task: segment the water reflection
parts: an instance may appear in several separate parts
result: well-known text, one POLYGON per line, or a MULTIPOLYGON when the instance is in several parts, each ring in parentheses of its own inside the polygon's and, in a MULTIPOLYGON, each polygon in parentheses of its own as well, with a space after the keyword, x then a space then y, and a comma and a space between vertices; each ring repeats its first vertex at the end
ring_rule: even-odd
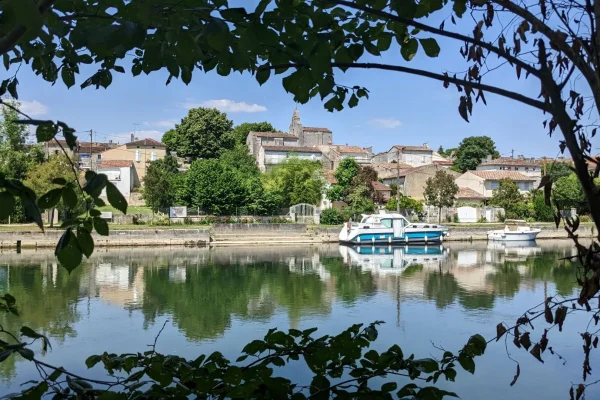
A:
MULTIPOLYGON (((413 247, 355 247, 325 246, 204 249, 99 249, 87 263, 70 274, 57 266, 51 252, 0 253, 0 291, 12 293, 18 300, 21 317, 0 315, 0 321, 5 328, 16 332, 21 325, 27 325, 46 334, 60 344, 79 334, 76 326, 95 323, 94 305, 108 307, 105 311, 121 319, 141 314, 145 330, 162 316, 168 316, 189 342, 201 342, 207 339, 218 339, 230 330, 241 329, 239 321, 267 323, 277 315, 284 315, 291 327, 298 327, 301 321, 332 319, 336 307, 353 309, 362 322, 374 319, 370 314, 371 299, 379 295, 396 306, 397 315, 386 315, 386 320, 399 325, 401 304, 425 301, 434 304, 439 311, 455 305, 463 312, 474 310, 491 313, 499 299, 511 299, 520 292, 533 290, 539 285, 550 285, 562 295, 572 294, 577 285, 573 268, 558 259, 573 253, 569 242, 540 242, 539 244, 455 243, 445 246, 413 247)), ((4 379, 15 378, 15 361, 0 363, 0 375, 4 379)), ((110 338, 106 338, 105 348, 110 350, 110 338)))

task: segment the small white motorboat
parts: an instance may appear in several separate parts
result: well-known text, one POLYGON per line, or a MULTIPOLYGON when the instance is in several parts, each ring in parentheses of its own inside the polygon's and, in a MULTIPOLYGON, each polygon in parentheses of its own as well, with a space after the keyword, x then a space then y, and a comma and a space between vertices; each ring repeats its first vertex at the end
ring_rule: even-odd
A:
POLYGON ((493 241, 531 241, 535 240, 537 235, 542 231, 537 228, 533 228, 523 220, 505 220, 505 228, 501 230, 492 230, 487 232, 488 240, 493 241))

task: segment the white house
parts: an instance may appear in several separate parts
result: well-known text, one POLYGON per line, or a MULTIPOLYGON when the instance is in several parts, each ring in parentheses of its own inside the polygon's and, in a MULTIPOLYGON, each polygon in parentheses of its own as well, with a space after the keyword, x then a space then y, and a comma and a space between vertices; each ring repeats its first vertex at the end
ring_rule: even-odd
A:
MULTIPOLYGON (((109 182, 113 183, 125 198, 128 199, 134 187, 139 185, 139 181, 132 161, 128 160, 103 160, 98 163, 98 168, 97 172, 107 175, 109 182)), ((104 189, 101 196, 107 196, 104 189)))
POLYGON ((508 157, 504 157, 493 159, 489 155, 488 158, 479 164, 476 169, 478 171, 515 171, 527 176, 535 178, 535 182, 537 183, 541 180, 542 172, 542 163, 532 158, 527 158, 520 156, 516 158, 508 157))
POLYGON ((432 164, 433 162, 433 151, 426 143, 422 146, 417 146, 395 145, 386 152, 379 153, 373 156, 373 163, 382 163, 399 162, 408 164, 413 167, 417 167, 432 164))
POLYGON ((455 183, 461 188, 468 188, 482 195, 486 198, 491 198, 493 195, 493 190, 499 188, 499 181, 503 179, 510 179, 516 183, 521 193, 524 194, 535 188, 534 184, 536 178, 525 175, 519 172, 511 171, 484 171, 470 170, 456 178, 455 183))
POLYGON ((322 152, 317 147, 299 146, 262 146, 259 148, 258 161, 259 169, 263 172, 271 170, 275 166, 283 162, 291 157, 295 157, 301 159, 315 161, 322 161, 322 152))

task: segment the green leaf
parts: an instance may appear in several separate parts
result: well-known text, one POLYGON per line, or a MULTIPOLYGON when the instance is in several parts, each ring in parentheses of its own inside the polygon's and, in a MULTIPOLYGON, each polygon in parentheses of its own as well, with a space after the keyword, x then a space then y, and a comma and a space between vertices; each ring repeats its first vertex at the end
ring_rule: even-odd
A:
POLYGON ((33 329, 26 326, 22 326, 20 330, 21 334, 27 337, 37 339, 43 336, 34 331, 33 329))
POLYGON ((91 179, 88 179, 88 175, 86 172, 86 177, 87 181, 83 188, 84 191, 94 198, 99 197, 102 191, 107 184, 108 180, 106 174, 95 174, 92 176, 90 175, 91 179))
POLYGON ((28 360, 33 360, 33 359, 35 356, 35 354, 31 349, 27 348, 22 348, 18 350, 18 353, 23 357, 28 360))
POLYGON ((397 386, 397 383, 393 382, 388 382, 384 384, 383 384, 380 391, 389 392, 396 390, 397 386))
POLYGON ((94 201, 94 205, 96 205, 98 207, 103 207, 107 204, 100 198, 95 198, 94 201))
POLYGON ((61 198, 62 188, 57 188, 51 190, 45 194, 41 196, 38 200, 38 207, 43 210, 50 209, 56 206, 61 198))
POLYGON ((94 367, 97 363, 101 361, 101 356, 97 355, 91 355, 93 356, 89 356, 85 361, 85 363, 88 368, 90 368, 94 367))
POLYGON ((62 129, 62 133, 69 148, 69 149, 73 150, 75 146, 77 141, 77 137, 74 135, 75 131, 74 129, 69 127, 66 123, 59 121, 57 121, 57 125, 62 129))
POLYGON ((12 212, 15 206, 15 200, 13 195, 5 191, 0 192, 0 220, 6 219, 12 212))
POLYGON ((66 185, 67 181, 63 178, 54 178, 52 181, 53 184, 62 185, 66 185))
POLYGON ((229 29, 227 25, 223 20, 216 18, 212 18, 206 27, 204 35, 209 46, 216 50, 220 52, 224 52, 228 49, 230 34, 229 29))
POLYGON ((61 237, 55 249, 55 254, 62 266, 66 268, 70 272, 80 264, 82 260, 82 252, 77 243, 77 239, 72 231, 72 228, 68 228, 61 237))
MULTIPOLYGON (((37 31, 42 25, 42 18, 34 0, 9 0, 9 6, 13 12, 13 17, 16 22, 25 26, 28 30, 37 31)), ((2 6, 6 8, 6 5, 2 6)))
POLYGON ((106 190, 107 198, 110 204, 115 208, 120 211, 125 215, 127 211, 127 202, 122 194, 118 189, 113 183, 108 181, 106 184, 106 190))
POLYGON ((417 52, 418 48, 418 42, 416 39, 412 38, 407 42, 402 45, 401 50, 401 54, 403 58, 407 61, 411 61, 413 59, 417 52))
POLYGON ((79 245, 84 255, 88 258, 92 255, 94 248, 94 241, 89 231, 80 225, 77 230, 77 237, 79 245))
POLYGON ((427 373, 431 373, 437 371, 439 368, 438 362, 433 359, 429 358, 424 359, 416 360, 414 362, 417 366, 420 371, 427 373))
POLYGON ((97 233, 103 236, 108 236, 109 232, 109 228, 107 222, 101 218, 99 217, 94 217, 93 222, 94 220, 94 227, 97 233))
POLYGON ((15 78, 14 78, 9 82, 7 87, 8 91, 13 98, 18 100, 18 93, 16 87, 17 89, 18 80, 15 78))
POLYGON ((45 123, 38 126, 36 130, 36 137, 38 143, 46 142, 54 138, 58 132, 58 128, 55 124, 49 123, 45 123))
POLYGON ((424 51, 428 57, 438 57, 438 56, 440 52, 440 48, 436 40, 432 38, 426 38, 424 39, 419 39, 419 41, 424 51))
POLYGON ((428 386, 430 387, 425 387, 419 390, 418 395, 417 393, 416 399, 423 400, 442 400, 445 396, 454 397, 458 397, 456 393, 450 392, 443 390, 436 388, 438 387, 428 386))
POLYGON ((62 195, 63 201, 66 207, 73 209, 77 206, 77 196, 74 190, 71 186, 66 186, 60 191, 62 191, 62 195))
POLYGON ((68 88, 72 87, 75 83, 75 79, 73 70, 64 66, 61 70, 61 76, 63 81, 67 87, 68 88))
POLYGON ((377 45, 378 50, 382 52, 388 50, 391 44, 392 38, 393 37, 391 33, 387 32, 382 32, 379 36, 378 38, 377 45))
POLYGON ((466 356, 462 356, 458 358, 458 360, 463 369, 464 369, 472 374, 474 374, 475 370, 475 365, 474 360, 470 357, 466 356))
POLYGON ((4 350, 6 351, 0 352, 0 362, 2 362, 6 360, 12 353, 13 355, 13 350, 4 350))
POLYGON ((269 78, 271 74, 271 70, 266 68, 262 69, 259 68, 256 73, 256 79, 258 83, 262 86, 269 78))
POLYGON ((467 8, 467 0, 454 0, 453 9, 453 10, 459 18, 460 17, 466 12, 467 8))
POLYGON ((54 382, 62 375, 63 371, 60 367, 59 369, 53 370, 55 371, 51 373, 48 378, 50 381, 54 382))

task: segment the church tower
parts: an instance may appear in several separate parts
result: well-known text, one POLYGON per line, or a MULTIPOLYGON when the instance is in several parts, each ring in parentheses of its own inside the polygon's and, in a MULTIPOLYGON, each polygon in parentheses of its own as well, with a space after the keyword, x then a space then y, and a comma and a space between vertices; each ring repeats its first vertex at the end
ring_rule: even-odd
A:
POLYGON ((291 134, 299 138, 299 144, 298 142, 299 147, 304 145, 303 128, 300 118, 299 112, 297 108, 295 108, 289 129, 289 134, 291 134))

